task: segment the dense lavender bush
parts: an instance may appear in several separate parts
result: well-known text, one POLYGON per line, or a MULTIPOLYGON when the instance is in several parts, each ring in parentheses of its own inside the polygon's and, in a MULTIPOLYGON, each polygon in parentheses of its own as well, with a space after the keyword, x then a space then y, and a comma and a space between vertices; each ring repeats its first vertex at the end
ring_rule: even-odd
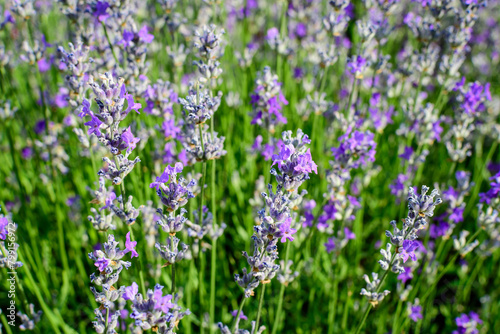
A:
POLYGON ((496 0, 374 0, 290 1, 66 0, 54 1, 6 0, 0 4, 0 266, 3 294, 0 300, 0 333, 201 333, 495 333, 500 331, 499 303, 500 189, 500 88, 497 74, 500 69, 500 2, 496 0))

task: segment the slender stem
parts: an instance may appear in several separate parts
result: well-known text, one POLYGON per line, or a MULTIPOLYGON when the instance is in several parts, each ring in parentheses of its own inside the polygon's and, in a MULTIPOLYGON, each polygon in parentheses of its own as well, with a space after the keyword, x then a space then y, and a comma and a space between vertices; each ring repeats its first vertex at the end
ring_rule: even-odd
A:
POLYGON ((239 306, 238 312, 233 324, 232 328, 231 333, 234 333, 236 329, 238 329, 240 318, 241 312, 242 314, 242 310, 247 298, 244 296, 243 296, 239 306))
POLYGON ((113 56, 116 63, 116 66, 119 66, 119 62, 114 50, 113 46, 110 39, 105 23, 102 20, 101 22, 104 32, 105 36, 107 40, 108 44, 113 56))
MULTIPOLYGON (((171 294, 174 295, 175 291, 175 262, 171 264, 172 274, 171 280, 172 278, 172 283, 171 294)), ((172 235, 170 235, 171 249, 173 253, 174 243, 174 236, 172 235)))
MULTIPOLYGON (((379 292, 393 264, 397 254, 397 252, 394 252, 387 270, 384 273, 376 290, 377 294, 379 292)), ((356 334, 360 333, 361 329, 362 329, 370 312, 373 307, 374 306, 370 303, 369 303, 361 321, 357 328, 356 333, 356 334)), ((406 238, 406 234, 404 238, 405 240, 406 238)))
MULTIPOLYGON (((273 326, 272 333, 273 334, 277 333, 279 326, 280 328, 281 322, 281 316, 283 301, 285 289, 286 288, 285 284, 281 284, 280 291, 277 308, 276 310, 276 314, 273 326)), ((287 242, 286 246, 284 264, 285 268, 284 268, 286 271, 286 267, 288 262, 290 246, 291 242, 287 242)))
MULTIPOLYGON (((210 327, 210 333, 213 333, 214 329, 213 325, 215 318, 215 293, 216 277, 217 255, 217 238, 214 236, 212 243, 211 256, 211 269, 210 292, 210 307, 209 311, 210 327)), ((216 233, 216 211, 217 207, 216 202, 216 162, 215 158, 212 162, 211 171, 211 202, 212 220, 212 224, 213 232, 216 233)), ((211 121, 211 129, 212 141, 214 138, 214 119, 212 116, 211 121)))
MULTIPOLYGON (((146 295, 146 291, 144 278, 143 271, 142 257, 139 257, 139 274, 141 286, 141 289, 144 296, 146 295)), ((130 237, 132 242, 136 241, 135 240, 134 232, 133 231, 131 225, 127 225, 128 229, 130 233, 130 237)))
POLYGON ((262 286, 261 293, 259 299, 258 313, 257 314, 256 323, 255 328, 258 332, 259 324, 261 316, 262 309, 264 297, 266 284, 261 284, 262 286))
POLYGON ((106 310, 105 324, 105 328, 104 333, 107 333, 109 318, 109 307, 107 307, 106 310))
POLYGON ((359 334, 371 310, 371 308, 373 308, 372 304, 369 303, 365 311, 362 319, 358 327, 357 328, 355 333, 358 334, 359 334))

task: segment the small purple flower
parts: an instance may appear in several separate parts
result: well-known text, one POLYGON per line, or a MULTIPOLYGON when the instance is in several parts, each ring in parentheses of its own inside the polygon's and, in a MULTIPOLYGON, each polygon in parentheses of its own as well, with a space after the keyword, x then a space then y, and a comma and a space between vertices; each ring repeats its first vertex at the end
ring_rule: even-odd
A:
POLYGON ((7 235, 8 235, 8 231, 7 227, 9 224, 9 222, 7 218, 5 217, 0 217, 0 240, 5 240, 7 235))
POLYGON ((336 247, 335 242, 333 237, 331 238, 329 238, 327 243, 324 244, 324 245, 326 248, 327 253, 331 253, 335 248, 336 247))
POLYGON ((267 31, 266 39, 269 40, 273 40, 279 37, 280 34, 278 29, 275 26, 267 31))
POLYGON ((154 35, 148 33, 148 27, 145 25, 139 30, 138 35, 140 40, 148 44, 152 42, 154 38, 154 35))
POLYGON ((172 138, 176 139, 181 131, 181 128, 175 125, 175 119, 171 118, 173 119, 169 119, 165 120, 162 124, 162 128, 164 133, 164 135, 167 140, 172 138))
POLYGON ((418 244, 410 240, 405 240, 404 239, 402 248, 401 253, 400 253, 404 263, 410 258, 414 261, 417 261, 416 254, 413 252, 418 248, 418 244))
POLYGON ((160 310, 165 313, 168 313, 169 310, 175 306, 174 304, 170 302, 172 300, 173 296, 171 295, 168 295, 164 296, 160 296, 156 298, 155 309, 160 310))
POLYGON ((113 203, 113 202, 116 198, 116 194, 112 191, 108 193, 105 200, 105 206, 102 207, 98 210, 102 211, 102 210, 110 208, 113 203))
POLYGON ((182 172, 183 168, 183 164, 179 162, 177 162, 173 168, 169 165, 165 168, 164 172, 158 177, 156 178, 155 182, 154 182, 150 184, 150 188, 154 188, 158 190, 160 184, 168 183, 170 179, 171 175, 175 180, 176 174, 177 174, 182 172))
POLYGON ((412 279, 413 277, 413 276, 412 272, 411 267, 404 267, 405 271, 397 276, 397 279, 402 281, 403 284, 406 284, 407 281, 412 279))
POLYGON ((356 239, 355 238, 356 236, 355 235, 349 228, 345 227, 344 230, 344 236, 346 240, 356 239))
POLYGON ((131 258, 138 257, 138 253, 136 252, 135 248, 137 244, 137 241, 131 241, 130 236, 131 233, 129 231, 126 235, 126 240, 125 245, 126 247, 124 251, 125 254, 129 252, 131 252, 131 258))
POLYGON ((98 137, 99 137, 103 134, 100 131, 100 126, 102 123, 95 115, 91 115, 91 121, 84 123, 84 125, 89 127, 88 132, 89 136, 90 134, 94 134, 98 137))
POLYGON ((82 118, 88 115, 92 115, 92 111, 90 110, 91 102, 88 100, 84 98, 82 102, 82 107, 81 112, 77 115, 81 118, 82 118))
POLYGON ((422 306, 418 305, 417 305, 410 306, 410 310, 409 308, 410 313, 409 315, 410 319, 414 321, 415 322, 419 321, 418 320, 423 318, 422 313, 422 306))
POLYGON ((414 150, 410 147, 406 146, 403 153, 399 155, 399 157, 405 160, 410 160, 412 153, 413 155, 414 150))
POLYGON ((96 261, 94 265, 99 269, 99 271, 103 272, 105 269, 110 263, 110 261, 104 257, 102 257, 96 261))
POLYGON ((98 1, 96 4, 95 9, 93 13, 93 16, 96 17, 99 22, 102 22, 106 20, 110 15, 111 14, 107 13, 107 8, 108 10, 109 6, 108 2, 104 1, 98 1))
MULTIPOLYGON (((247 316, 245 315, 244 314, 242 310, 239 317, 239 318, 243 320, 248 320, 247 316)), ((235 317, 238 315, 238 310, 233 310, 231 313, 232 316, 235 317)))
POLYGON ((21 155, 23 159, 30 159, 33 155, 33 149, 31 147, 27 146, 28 147, 24 147, 21 151, 21 155))
POLYGON ((291 236, 297 232, 297 230, 292 228, 291 229, 291 224, 292 218, 288 217, 284 222, 279 225, 279 228, 278 237, 282 239, 279 240, 283 243, 287 241, 287 238, 289 241, 293 241, 295 239, 291 236))
POLYGON ((134 300, 136 295, 138 294, 138 284, 135 282, 133 282, 131 286, 127 287, 125 287, 125 293, 124 291, 123 298, 126 300, 134 300))
POLYGON ((136 144, 140 141, 140 138, 138 137, 134 137, 129 126, 126 131, 123 132, 121 136, 121 139, 125 145, 125 146, 127 149, 127 153, 129 153, 134 149, 136 148, 136 144))

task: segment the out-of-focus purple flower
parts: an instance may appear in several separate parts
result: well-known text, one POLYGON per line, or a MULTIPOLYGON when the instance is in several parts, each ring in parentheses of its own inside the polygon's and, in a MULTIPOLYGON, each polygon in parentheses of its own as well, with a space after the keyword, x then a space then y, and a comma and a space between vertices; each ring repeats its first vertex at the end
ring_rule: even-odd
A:
MULTIPOLYGON (((243 320, 248 320, 247 316, 245 315, 244 314, 242 310, 239 317, 239 318, 243 320)), ((231 313, 232 316, 235 317, 238 315, 238 310, 233 310, 231 313)))
POLYGON ((413 277, 412 271, 411 267, 404 267, 405 271, 397 276, 397 279, 402 281, 403 284, 406 284, 407 281, 412 279, 413 277))
POLYGON ((33 149, 31 147, 27 146, 28 147, 24 147, 21 151, 21 155, 23 159, 30 159, 33 155, 33 149))
POLYGON ((100 22, 104 22, 110 15, 107 11, 107 8, 108 10, 109 6, 108 2, 104 1, 98 1, 95 6, 94 12, 92 13, 95 18, 100 22))
POLYGON ((423 318, 422 311, 422 306, 420 305, 412 305, 414 306, 410 306, 409 312, 410 310, 409 318, 415 322, 419 321, 418 320, 423 318))
POLYGON ((331 150, 338 163, 345 169, 355 169, 362 165, 366 166, 369 161, 375 161, 376 145, 373 139, 375 135, 369 131, 365 132, 356 131, 352 132, 352 128, 349 128, 347 132, 339 138, 340 143, 339 147, 333 147, 331 150))
POLYGON ((352 232, 349 228, 345 227, 344 230, 344 238, 347 240, 355 239, 355 233, 352 232))
POLYGON ((334 238, 332 237, 333 238, 329 238, 327 243, 324 244, 324 245, 326 248, 327 253, 331 253, 335 248, 336 247, 334 238))
POLYGON ((52 64, 52 63, 49 59, 49 61, 44 57, 43 57, 37 61, 37 65, 40 72, 47 72, 50 68, 52 64))
POLYGON ((353 74, 354 74, 356 79, 362 79, 363 77, 363 73, 366 68, 368 64, 367 60, 358 54, 357 56, 351 57, 348 61, 347 67, 352 75, 353 74))
POLYGON ((500 192, 500 172, 498 172, 498 173, 489 179, 493 182, 489 182, 491 187, 486 193, 481 193, 479 194, 480 198, 480 202, 488 204, 490 204, 492 200, 499 196, 500 192))
POLYGON ((0 240, 5 240, 7 235, 8 235, 8 228, 9 222, 7 218, 5 217, 0 217, 0 240))
POLYGON ((398 156, 401 158, 408 161, 411 157, 414 151, 412 147, 405 146, 404 152, 398 156))
POLYGON ((35 125, 34 130, 37 135, 41 135, 40 134, 45 131, 46 125, 46 124, 45 120, 39 120, 35 125))
POLYGON ((176 139, 181 131, 181 128, 175 125, 175 119, 171 118, 173 119, 168 119, 163 122, 162 125, 163 132, 166 139, 176 139))
POLYGON ((477 334, 480 332, 477 328, 478 325, 483 323, 478 314, 471 311, 468 315, 464 313, 455 319, 457 327, 457 330, 453 331, 452 334, 477 334))
POLYGON ((148 44, 152 42, 154 38, 154 35, 150 34, 149 35, 148 28, 145 24, 139 31, 138 34, 138 36, 143 42, 148 44))
POLYGON ((275 27, 272 28, 271 28, 267 31, 266 38, 268 40, 273 40, 277 38, 279 38, 280 32, 279 34, 279 30, 275 27))

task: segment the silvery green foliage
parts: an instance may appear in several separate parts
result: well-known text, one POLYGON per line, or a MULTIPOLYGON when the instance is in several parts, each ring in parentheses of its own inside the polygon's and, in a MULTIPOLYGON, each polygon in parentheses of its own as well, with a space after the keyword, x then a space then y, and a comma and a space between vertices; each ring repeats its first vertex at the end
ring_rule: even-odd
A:
POLYGON ((154 247, 159 251, 160 255, 163 259, 167 261, 163 266, 167 266, 179 262, 185 258, 187 250, 188 250, 189 246, 183 243, 180 243, 180 250, 179 245, 180 240, 175 237, 171 238, 167 238, 167 244, 163 245, 157 242, 154 247), (172 241, 173 238, 173 243, 172 241))
POLYGON ((362 288, 360 294, 365 296, 368 300, 373 306, 377 306, 390 292, 389 290, 384 290, 383 292, 379 292, 379 286, 381 282, 379 278, 377 273, 373 272, 372 275, 372 280, 365 274, 363 277, 366 283, 366 289, 362 288))
POLYGON ((33 304, 29 304, 29 314, 24 314, 21 312, 17 312, 17 315, 19 319, 20 317, 21 324, 19 325, 19 329, 23 331, 30 330, 34 330, 35 326, 40 320, 43 313, 40 309, 38 312, 35 312, 33 304))

